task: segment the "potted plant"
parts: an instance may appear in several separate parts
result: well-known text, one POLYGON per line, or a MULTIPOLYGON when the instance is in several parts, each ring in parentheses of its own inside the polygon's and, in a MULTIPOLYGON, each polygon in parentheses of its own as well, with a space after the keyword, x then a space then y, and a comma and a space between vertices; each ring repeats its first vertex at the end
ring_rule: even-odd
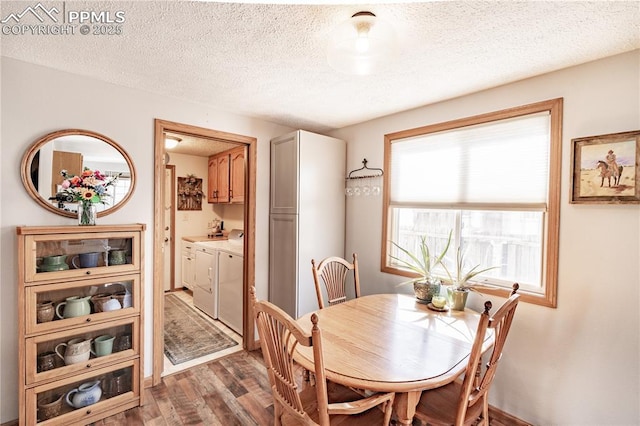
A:
POLYGON ((459 246, 456 251, 455 268, 454 275, 452 275, 444 262, 441 263, 449 278, 451 285, 447 287, 447 291, 450 305, 453 310, 464 310, 466 305, 467 298, 470 291, 476 291, 474 287, 478 284, 468 282, 476 276, 497 267, 491 267, 480 270, 480 263, 466 270, 464 253, 459 246))
POLYGON ((441 280, 433 275, 433 271, 439 264, 443 264, 443 260, 449 248, 451 241, 452 232, 450 232, 445 246, 441 253, 436 256, 432 256, 432 251, 428 246, 426 236, 421 236, 420 240, 418 253, 415 254, 392 241, 392 243, 396 248, 409 257, 409 261, 389 254, 391 259, 395 260, 400 266, 405 267, 418 274, 420 276, 400 284, 413 284, 414 292, 415 296, 420 303, 430 303, 433 296, 440 293, 441 285, 441 280))

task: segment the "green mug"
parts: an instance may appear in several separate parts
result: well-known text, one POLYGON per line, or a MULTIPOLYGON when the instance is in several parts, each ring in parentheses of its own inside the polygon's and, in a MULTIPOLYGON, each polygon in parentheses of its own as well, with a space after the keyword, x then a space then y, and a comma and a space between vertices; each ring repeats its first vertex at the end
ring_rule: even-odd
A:
POLYGON ((124 250, 111 250, 108 257, 110 266, 111 265, 119 265, 126 264, 127 261, 126 256, 126 251, 124 250))
POLYGON ((109 355, 112 353, 115 336, 107 335, 102 335, 95 338, 93 342, 94 346, 94 352, 97 358, 98 357, 109 355))

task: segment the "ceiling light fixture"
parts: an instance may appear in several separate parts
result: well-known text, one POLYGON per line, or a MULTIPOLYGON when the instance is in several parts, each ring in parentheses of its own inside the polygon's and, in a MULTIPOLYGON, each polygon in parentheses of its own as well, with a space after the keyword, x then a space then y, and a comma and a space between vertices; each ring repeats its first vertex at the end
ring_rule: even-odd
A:
POLYGON ((329 42, 327 50, 327 59, 330 66, 338 71, 348 74, 365 75, 374 73, 394 56, 396 49, 396 41, 395 32, 390 24, 368 11, 362 11, 355 14, 348 20, 336 27, 329 42))
POLYGON ((176 136, 169 135, 165 135, 165 148, 167 149, 171 149, 175 148, 182 139, 176 136))

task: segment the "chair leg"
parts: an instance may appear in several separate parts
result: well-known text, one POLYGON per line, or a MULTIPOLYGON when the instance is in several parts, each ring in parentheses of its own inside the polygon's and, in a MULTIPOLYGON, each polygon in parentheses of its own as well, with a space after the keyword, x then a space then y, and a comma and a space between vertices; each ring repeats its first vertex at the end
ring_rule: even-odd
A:
POLYGON ((274 401, 274 426, 281 426, 281 417, 283 413, 281 407, 279 403, 274 401))
POLYGON ((385 425, 385 426, 390 424, 392 412, 393 412, 392 407, 393 406, 392 402, 388 401, 389 402, 384 403, 383 408, 385 413, 383 425, 385 425))
POLYGON ((488 400, 488 396, 486 393, 483 398, 483 421, 481 424, 485 426, 489 426, 489 414, 488 405, 489 407, 488 400))

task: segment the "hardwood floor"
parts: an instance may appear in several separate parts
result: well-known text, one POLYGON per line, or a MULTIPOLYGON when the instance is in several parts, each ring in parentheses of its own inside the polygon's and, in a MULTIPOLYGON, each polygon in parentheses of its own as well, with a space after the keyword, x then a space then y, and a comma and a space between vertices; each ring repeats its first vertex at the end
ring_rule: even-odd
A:
MULTIPOLYGON (((163 378, 161 384, 152 388, 145 389, 145 406, 128 410, 94 423, 95 426, 146 425, 180 425, 268 426, 273 425, 273 405, 269 382, 260 351, 247 352, 243 351, 163 378)), ((493 418, 492 412, 490 426, 519 426, 527 424, 502 413, 496 413, 498 418, 493 418)), ((414 425, 421 424, 416 421, 414 425)))
POLYGON ((145 390, 145 406, 126 411, 95 423, 95 425, 235 425, 241 426, 273 424, 273 406, 269 383, 260 352, 256 351, 250 353, 243 351, 215 361, 164 377, 160 385, 145 390))

